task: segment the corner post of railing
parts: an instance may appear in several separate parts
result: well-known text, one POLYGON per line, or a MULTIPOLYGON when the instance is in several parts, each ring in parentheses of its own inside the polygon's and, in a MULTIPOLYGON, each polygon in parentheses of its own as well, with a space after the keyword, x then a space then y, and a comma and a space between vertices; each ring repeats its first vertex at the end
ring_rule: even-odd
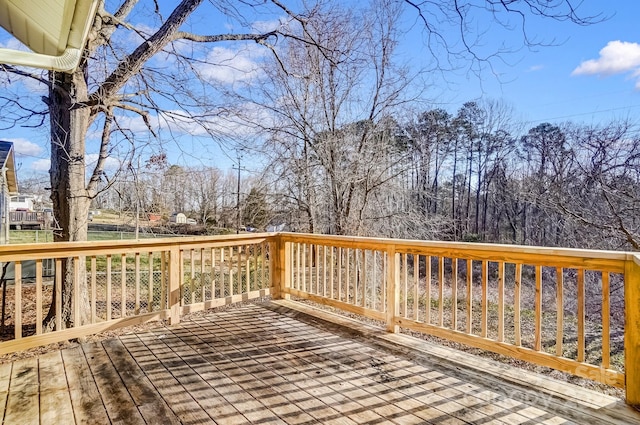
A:
POLYGON ((290 271, 287 267, 288 261, 290 261, 288 250, 290 249, 289 245, 281 234, 278 234, 270 240, 270 269, 273 294, 272 295, 274 299, 289 299, 289 294, 284 292, 284 288, 288 286, 288 278, 290 271))
POLYGON ((629 255, 625 265, 624 287, 625 309, 625 333, 624 337, 625 351, 626 403, 635 406, 640 406, 640 363, 640 254, 638 255, 629 255))
POLYGON ((170 319, 169 321, 171 325, 179 323, 181 318, 180 299, 180 283, 181 279, 180 272, 180 251, 179 246, 171 246, 169 253, 168 266, 168 306, 170 314, 170 319))
POLYGON ((386 304, 385 308, 386 314, 386 326, 388 332, 396 333, 399 331, 399 327, 396 323, 396 319, 399 314, 399 292, 400 270, 400 256, 396 251, 395 245, 389 245, 387 248, 387 274, 386 278, 387 282, 386 289, 386 304))

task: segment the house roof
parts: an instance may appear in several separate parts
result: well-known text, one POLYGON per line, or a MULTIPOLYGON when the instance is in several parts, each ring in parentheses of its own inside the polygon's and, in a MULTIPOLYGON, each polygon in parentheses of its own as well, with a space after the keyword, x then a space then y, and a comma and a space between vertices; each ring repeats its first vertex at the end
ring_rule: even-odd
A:
POLYGON ((18 194, 18 189, 16 172, 14 154, 13 143, 6 141, 0 141, 0 169, 6 168, 6 175, 9 192, 11 194, 18 194))
POLYGON ((10 49, 0 49, 0 63, 28 66, 67 72, 74 70, 77 66, 82 55, 82 51, 96 12, 98 0, 0 0, 0 25, 32 51, 27 52, 10 49))

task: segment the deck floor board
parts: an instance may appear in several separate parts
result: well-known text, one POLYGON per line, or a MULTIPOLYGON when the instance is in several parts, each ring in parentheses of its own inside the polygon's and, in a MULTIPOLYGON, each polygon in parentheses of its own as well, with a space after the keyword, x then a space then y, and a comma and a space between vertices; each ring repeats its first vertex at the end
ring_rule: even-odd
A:
POLYGON ((152 424, 431 424, 567 424, 600 423, 607 424, 640 423, 640 417, 616 404, 593 408, 598 399, 607 399, 594 393, 586 396, 584 405, 502 381, 499 377, 451 365, 439 357, 421 354, 409 346, 393 345, 388 337, 377 337, 370 331, 359 332, 288 302, 278 302, 223 309, 174 326, 158 328, 50 353, 39 357, 0 365, 0 407, 4 409, 3 423, 152 424))

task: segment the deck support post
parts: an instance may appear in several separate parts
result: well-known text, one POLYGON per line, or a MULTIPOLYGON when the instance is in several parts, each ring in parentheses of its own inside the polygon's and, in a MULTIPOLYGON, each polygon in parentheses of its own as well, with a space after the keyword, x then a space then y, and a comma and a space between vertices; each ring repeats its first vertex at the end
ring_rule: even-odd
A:
POLYGON ((399 332, 399 327, 396 323, 396 318, 399 314, 400 300, 399 294, 400 272, 400 255, 396 252, 395 245, 389 245, 386 251, 387 262, 386 291, 386 303, 385 307, 386 317, 386 327, 388 332, 397 333, 399 332))
POLYGON ((168 296, 170 315, 170 324, 172 325, 180 323, 181 310, 180 305, 181 292, 180 284, 181 278, 180 273, 181 267, 180 260, 181 262, 180 250, 178 246, 172 246, 169 252, 169 259, 168 263, 169 269, 169 276, 168 283, 169 289, 168 296))
POLYGON ((289 299, 291 295, 284 293, 283 289, 290 286, 291 266, 290 243, 284 241, 284 238, 279 234, 270 239, 269 243, 270 247, 270 270, 272 286, 272 295, 274 299, 289 299))
POLYGON ((640 255, 630 255, 625 266, 625 292, 624 296, 625 300, 625 333, 624 337, 625 349, 626 403, 635 406, 640 406, 640 255))

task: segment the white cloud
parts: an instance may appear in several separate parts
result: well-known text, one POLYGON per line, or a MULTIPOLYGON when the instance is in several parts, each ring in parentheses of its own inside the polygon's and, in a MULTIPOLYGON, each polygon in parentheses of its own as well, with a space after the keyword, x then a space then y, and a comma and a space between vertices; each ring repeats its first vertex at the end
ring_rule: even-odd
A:
MULTIPOLYGON (((48 172, 50 168, 51 164, 50 159, 39 159, 32 162, 30 167, 33 171, 44 172, 48 172)), ((116 158, 110 157, 106 160, 105 167, 105 171, 114 171, 120 168, 122 162, 116 158)), ((87 154, 85 160, 86 158, 86 165, 88 170, 92 168, 95 164, 98 158, 98 154, 87 154)))
POLYGON ((14 139, 6 139, 14 143, 14 151, 16 155, 29 156, 39 156, 44 150, 42 147, 32 142, 25 139, 19 138, 14 139))
POLYGON ((640 44, 615 40, 617 41, 611 41, 603 48, 599 52, 600 58, 583 61, 572 73, 572 75, 592 75, 607 76, 624 73, 633 72, 636 77, 640 76, 635 74, 640 73, 640 44))
MULTIPOLYGON (((134 133, 149 133, 149 130, 143 119, 140 115, 130 115, 128 116, 122 115, 116 117, 117 124, 123 129, 125 129, 134 133)), ((150 122, 153 128, 155 121, 154 116, 150 116, 150 122)))
POLYGON ((226 84, 232 84, 238 82, 248 82, 259 76, 261 72, 260 65, 255 61, 264 55, 264 49, 247 46, 239 50, 233 50, 225 47, 215 46, 208 52, 206 60, 207 65, 200 65, 199 70, 202 77, 208 80, 226 84))
POLYGON ((161 126, 163 129, 170 130, 176 133, 189 134, 195 136, 200 136, 211 134, 219 136, 232 138, 237 137, 243 137, 255 134, 256 130, 250 123, 259 123, 264 126, 268 126, 273 121, 273 117, 264 109, 256 106, 253 104, 247 103, 239 106, 233 113, 214 116, 205 119, 201 117, 197 120, 190 118, 188 113, 179 110, 169 111, 161 114, 161 126))
POLYGON ((31 163, 31 169, 35 171, 38 171, 43 172, 41 171, 47 172, 49 171, 51 163, 50 164, 50 159, 40 159, 31 163))
POLYGON ((530 67, 529 66, 528 72, 535 72, 543 70, 545 68, 544 65, 538 64, 539 65, 534 65, 530 67))
POLYGON ((284 22, 280 19, 273 19, 275 20, 261 21, 257 21, 252 23, 252 27, 256 32, 261 33, 265 33, 273 31, 281 27, 284 22))
MULTIPOLYGON (((121 166, 121 161, 117 158, 112 157, 108 157, 105 162, 104 167, 104 171, 114 171, 118 170, 121 166)), ((99 155, 97 154, 87 154, 85 157, 85 161, 86 167, 92 169, 95 165, 98 159, 99 155)))

